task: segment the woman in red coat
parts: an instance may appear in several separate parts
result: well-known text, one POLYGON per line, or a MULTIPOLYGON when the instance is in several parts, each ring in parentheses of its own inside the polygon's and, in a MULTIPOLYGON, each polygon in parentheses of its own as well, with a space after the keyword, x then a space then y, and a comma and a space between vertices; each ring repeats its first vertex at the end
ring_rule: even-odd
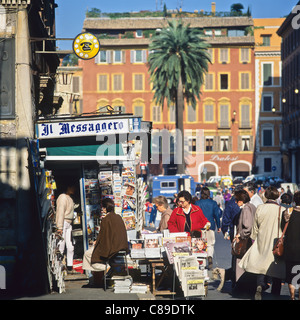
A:
POLYGON ((204 215, 201 209, 197 206, 191 204, 192 198, 191 194, 187 191, 182 191, 178 193, 177 201, 178 207, 174 209, 168 222, 168 228, 170 232, 187 232, 190 236, 192 231, 197 231, 201 232, 201 229, 210 229, 210 223, 204 215))

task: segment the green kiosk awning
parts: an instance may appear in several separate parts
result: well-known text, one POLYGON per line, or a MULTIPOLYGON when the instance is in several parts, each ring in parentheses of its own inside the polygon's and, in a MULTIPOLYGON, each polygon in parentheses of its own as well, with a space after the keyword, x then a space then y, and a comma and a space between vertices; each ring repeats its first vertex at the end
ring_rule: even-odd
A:
POLYGON ((47 153, 46 160, 128 160, 128 156, 124 154, 123 149, 121 144, 117 144, 111 145, 101 144, 103 145, 93 145, 71 146, 47 147, 47 153))

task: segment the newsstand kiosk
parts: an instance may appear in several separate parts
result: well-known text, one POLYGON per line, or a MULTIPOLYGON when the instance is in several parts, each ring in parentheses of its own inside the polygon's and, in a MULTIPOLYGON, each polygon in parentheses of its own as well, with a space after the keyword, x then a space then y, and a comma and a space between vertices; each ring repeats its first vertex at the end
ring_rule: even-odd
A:
POLYGON ((70 182, 75 183, 78 191, 74 198, 75 206, 73 229, 72 233, 74 246, 74 268, 83 273, 80 267, 84 253, 89 248, 89 244, 96 239, 100 229, 101 213, 101 200, 108 197, 114 200, 117 213, 121 215, 127 228, 129 239, 135 238, 142 227, 144 198, 138 195, 144 194, 145 184, 137 178, 136 169, 140 162, 148 161, 150 154, 151 123, 142 121, 141 118, 128 114, 120 114, 116 115, 110 115, 71 117, 59 117, 39 120, 36 126, 36 135, 41 167, 38 192, 41 204, 47 241, 49 262, 48 270, 51 287, 57 286, 60 292, 64 292, 63 271, 63 263, 57 259, 56 254, 58 239, 54 232, 55 228, 54 221, 56 200, 59 195, 70 182))

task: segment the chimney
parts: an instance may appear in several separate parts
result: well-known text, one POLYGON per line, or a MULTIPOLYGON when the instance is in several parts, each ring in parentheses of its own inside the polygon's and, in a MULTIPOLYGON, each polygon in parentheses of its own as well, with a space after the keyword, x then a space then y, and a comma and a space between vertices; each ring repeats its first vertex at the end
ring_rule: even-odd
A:
POLYGON ((216 9, 216 4, 217 3, 213 2, 211 4, 211 11, 213 15, 215 15, 216 9))

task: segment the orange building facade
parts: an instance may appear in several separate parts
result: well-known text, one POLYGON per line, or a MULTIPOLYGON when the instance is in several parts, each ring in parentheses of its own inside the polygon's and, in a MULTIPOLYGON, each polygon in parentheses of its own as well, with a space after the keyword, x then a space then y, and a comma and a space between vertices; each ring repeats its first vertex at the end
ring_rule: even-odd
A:
MULTIPOLYGON (((253 20, 248 17, 238 17, 224 18, 211 17, 207 18, 182 18, 183 23, 190 23, 190 27, 201 28, 207 41, 211 46, 209 50, 212 62, 205 77, 205 82, 201 90, 202 94, 195 110, 190 106, 185 105, 184 118, 184 127, 187 173, 192 174, 196 181, 201 181, 213 175, 219 175, 246 176, 251 173, 254 166, 254 155, 256 131, 255 120, 255 41, 249 30, 253 30, 253 20)), ((126 113, 132 113, 138 116, 142 116, 143 120, 151 121, 153 126, 152 137, 152 154, 161 155, 166 148, 164 139, 160 147, 156 142, 163 129, 167 129, 170 134, 170 158, 172 163, 172 154, 174 150, 174 142, 175 116, 174 107, 160 106, 155 104, 147 65, 148 47, 152 36, 157 30, 166 26, 166 20, 162 18, 123 18, 119 19, 97 18, 87 18, 84 22, 83 30, 99 36, 101 49, 95 60, 79 61, 82 68, 83 113, 101 111, 107 104, 126 113)), ((150 164, 150 173, 155 174, 170 173, 170 166, 163 165, 150 164)))

